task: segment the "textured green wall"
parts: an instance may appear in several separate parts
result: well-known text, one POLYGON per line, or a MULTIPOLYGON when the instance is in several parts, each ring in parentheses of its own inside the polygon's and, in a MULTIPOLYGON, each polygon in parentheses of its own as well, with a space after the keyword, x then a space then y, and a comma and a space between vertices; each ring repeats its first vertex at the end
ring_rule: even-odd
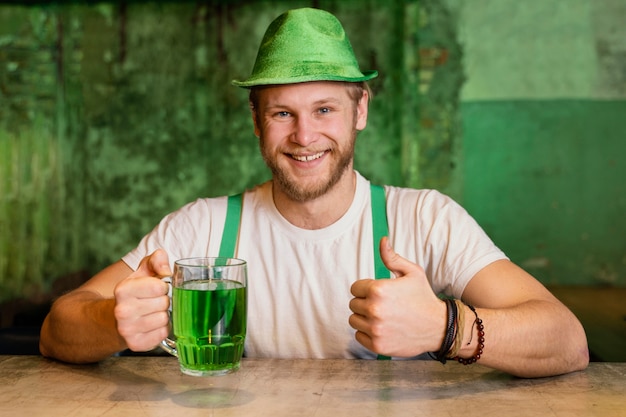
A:
POLYGON ((377 183, 416 184, 419 165, 413 123, 416 118, 418 79, 405 74, 416 69, 416 51, 405 60, 405 42, 415 51, 420 16, 415 1, 266 1, 164 2, 117 2, 90 4, 78 2, 47 3, 30 6, 0 5, 0 136, 2 151, 0 272, 0 299, 47 292, 55 278, 84 269, 91 274, 122 256, 167 213, 196 198, 238 192, 270 177, 257 150, 247 103, 247 91, 230 86, 230 80, 249 75, 260 39, 269 22, 288 8, 314 5, 332 11, 344 22, 363 68, 377 68, 382 74, 372 85, 376 96, 368 129, 359 137, 356 167, 377 183))

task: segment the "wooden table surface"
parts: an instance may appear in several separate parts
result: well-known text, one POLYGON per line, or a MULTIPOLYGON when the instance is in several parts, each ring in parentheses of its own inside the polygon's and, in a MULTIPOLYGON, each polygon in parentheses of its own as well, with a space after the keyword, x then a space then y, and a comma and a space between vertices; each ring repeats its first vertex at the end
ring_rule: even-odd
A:
POLYGON ((245 359, 239 372, 223 377, 203 378, 187 376, 180 373, 176 359, 169 357, 114 357, 95 365, 69 365, 34 356, 0 356, 0 416, 61 416, 65 417, 112 416, 253 416, 257 417, 340 416, 358 417, 379 416, 399 417, 408 416, 510 417, 515 416, 626 416, 626 363, 592 363, 587 370, 556 377, 533 379, 520 379, 477 365, 465 367, 451 361, 445 365, 432 361, 301 360, 279 360, 245 359))

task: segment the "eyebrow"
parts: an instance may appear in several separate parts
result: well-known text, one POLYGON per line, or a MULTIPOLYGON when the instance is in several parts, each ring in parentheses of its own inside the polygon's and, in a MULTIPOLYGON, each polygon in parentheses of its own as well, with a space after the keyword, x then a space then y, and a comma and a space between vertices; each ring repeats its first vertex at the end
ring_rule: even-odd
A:
POLYGON ((316 101, 312 104, 317 105, 319 105, 327 103, 341 104, 341 100, 338 99, 334 97, 328 97, 316 101))
MULTIPOLYGON (((341 100, 333 97, 326 97, 328 98, 323 98, 315 101, 311 104, 314 106, 317 106, 329 103, 336 104, 341 104, 341 100)), ((289 108, 292 106, 285 104, 281 104, 280 102, 276 102, 278 103, 269 104, 265 107, 269 109, 280 108, 289 108)))

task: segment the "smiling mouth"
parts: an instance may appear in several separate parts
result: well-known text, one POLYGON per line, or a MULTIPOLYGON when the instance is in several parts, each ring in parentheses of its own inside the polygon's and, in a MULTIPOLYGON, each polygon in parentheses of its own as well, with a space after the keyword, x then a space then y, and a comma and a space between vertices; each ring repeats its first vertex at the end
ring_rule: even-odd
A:
POLYGON ((309 162, 320 158, 326 153, 324 152, 325 151, 310 155, 299 155, 291 154, 290 156, 294 159, 301 162, 309 162))

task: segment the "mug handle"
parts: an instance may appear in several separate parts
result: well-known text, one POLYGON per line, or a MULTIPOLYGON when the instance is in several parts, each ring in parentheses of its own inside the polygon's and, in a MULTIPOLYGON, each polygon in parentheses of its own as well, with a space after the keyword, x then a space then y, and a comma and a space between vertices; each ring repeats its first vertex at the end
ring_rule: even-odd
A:
MULTIPOLYGON (((173 356, 178 357, 178 353, 176 347, 176 342, 168 337, 162 340, 159 346, 168 353, 173 356)), ((172 290, 171 277, 165 277, 161 279, 169 285, 168 295, 170 299, 170 305, 168 310, 168 314, 170 318, 170 323, 171 325, 172 302, 172 290)))

